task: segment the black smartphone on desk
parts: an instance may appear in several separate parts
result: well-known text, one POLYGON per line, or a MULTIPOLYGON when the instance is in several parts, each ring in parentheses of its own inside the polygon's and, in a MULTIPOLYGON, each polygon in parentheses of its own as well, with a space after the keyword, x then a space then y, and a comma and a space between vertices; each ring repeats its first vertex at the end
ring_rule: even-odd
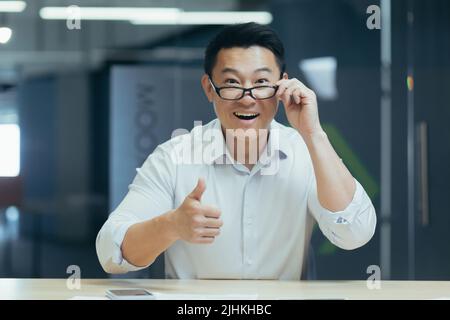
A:
POLYGON ((149 291, 145 289, 111 289, 106 291, 106 296, 112 300, 154 300, 155 296, 149 291))

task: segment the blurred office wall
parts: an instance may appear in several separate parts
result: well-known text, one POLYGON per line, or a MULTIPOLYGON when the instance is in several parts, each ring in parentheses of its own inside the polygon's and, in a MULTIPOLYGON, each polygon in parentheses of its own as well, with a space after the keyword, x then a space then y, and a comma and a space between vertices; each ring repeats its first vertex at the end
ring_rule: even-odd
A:
MULTIPOLYGON (((279 32, 286 47, 287 64, 290 77, 296 77, 317 92, 318 88, 326 85, 331 86, 330 91, 337 91, 332 95, 317 94, 321 121, 331 141, 338 153, 354 176, 360 181, 368 193, 378 212, 380 208, 380 93, 380 30, 368 30, 366 23, 366 8, 373 3, 379 5, 378 1, 280 1, 272 1, 271 5, 274 15, 273 27, 279 32), (312 82, 308 72, 315 74, 324 73, 317 83, 312 82), (309 64, 319 65, 310 71, 303 66, 309 64), (328 81, 327 76, 334 78, 328 81)), ((362 248, 352 251, 347 251, 336 248, 316 228, 312 239, 316 262, 317 276, 321 278, 338 279, 363 279, 367 277, 367 267, 371 265, 380 265, 380 255, 379 220, 377 232, 372 240, 362 248)), ((287 124, 282 108, 277 116, 287 124)))
MULTIPOLYGON (((221 26, 149 26, 118 22, 83 21, 81 30, 68 31, 64 21, 45 21, 38 16, 40 2, 28 1, 27 10, 22 14, 4 16, 4 21, 16 31, 9 44, 2 45, 0 79, 4 92, 15 91, 14 108, 20 128, 20 173, 18 177, 0 177, 1 200, 0 231, 0 275, 20 277, 65 277, 68 264, 80 265, 85 277, 108 277, 98 264, 94 244, 96 233, 125 193, 137 167, 156 146, 170 138, 170 133, 177 128, 192 129, 195 119, 206 123, 215 116, 200 87, 203 51, 210 38, 219 30, 221 26), (139 89, 141 85, 153 87, 142 92, 145 103, 156 102, 150 113, 139 111, 139 89), (134 148, 138 132, 142 139, 129 156, 122 158, 115 148, 125 147, 134 148), (140 131, 134 122, 150 127, 140 131)), ((377 232, 367 245, 355 251, 346 251, 336 248, 316 229, 312 242, 318 279, 367 279, 367 266, 388 264, 388 277, 395 279, 446 279, 450 277, 450 255, 446 249, 449 199, 448 136, 449 104, 449 3, 444 0, 391 0, 392 58, 390 90, 382 89, 381 30, 367 28, 367 8, 371 5, 382 5, 380 1, 356 0, 273 0, 269 1, 233 1, 226 4, 230 10, 267 10, 273 14, 272 26, 285 43, 288 73, 304 82, 318 93, 320 117, 331 141, 351 172, 366 188, 379 214, 377 232), (382 185, 381 160, 386 151, 382 133, 389 129, 390 152, 389 189, 382 185), (381 118, 381 97, 388 92, 391 98, 391 124, 381 118), (380 217, 382 209, 391 216, 380 217), (381 226, 387 227, 388 233, 381 233, 381 226)), ((161 256, 155 265, 140 273, 127 275, 131 277, 163 277, 163 265, 161 256)), ((170 2, 175 6, 203 7, 187 0, 170 2)), ((6 119, 6 107, 0 107, 0 123, 6 119)), ((276 120, 287 124, 282 107, 276 120)), ((113 6, 126 5, 117 1, 99 4, 113 6)), ((144 6, 148 4, 136 1, 133 5, 144 6)))
POLYGON ((392 138, 393 149, 392 160, 392 192, 392 277, 400 279, 445 280, 450 279, 450 255, 448 251, 450 218, 449 212, 450 204, 450 171, 448 166, 450 154, 450 128, 448 124, 450 120, 450 41, 448 36, 450 29, 450 2, 441 0, 431 1, 393 1, 392 11, 393 17, 392 49, 393 55, 392 80, 393 99, 392 138))
MULTIPOLYGON (((128 191, 128 186, 136 175, 136 168, 140 167, 151 152, 161 143, 170 139, 175 129, 182 129, 188 132, 193 128, 195 121, 205 124, 214 118, 212 108, 203 93, 199 80, 202 75, 201 68, 174 66, 149 65, 143 66, 129 66, 124 65, 111 67, 111 89, 110 144, 109 209, 111 213, 122 200, 128 191)), ((140 274, 164 278, 164 266, 162 255, 149 269, 149 274, 146 270, 140 274)), ((136 277, 136 272, 130 276, 136 277)))

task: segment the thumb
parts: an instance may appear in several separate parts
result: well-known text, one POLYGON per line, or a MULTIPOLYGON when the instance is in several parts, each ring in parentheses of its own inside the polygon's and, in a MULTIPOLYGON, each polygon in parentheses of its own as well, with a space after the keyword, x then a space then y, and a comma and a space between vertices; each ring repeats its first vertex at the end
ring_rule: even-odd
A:
POLYGON ((189 194, 189 197, 199 201, 201 201, 202 194, 203 194, 206 188, 206 186, 205 182, 203 178, 199 178, 196 186, 193 191, 189 194))

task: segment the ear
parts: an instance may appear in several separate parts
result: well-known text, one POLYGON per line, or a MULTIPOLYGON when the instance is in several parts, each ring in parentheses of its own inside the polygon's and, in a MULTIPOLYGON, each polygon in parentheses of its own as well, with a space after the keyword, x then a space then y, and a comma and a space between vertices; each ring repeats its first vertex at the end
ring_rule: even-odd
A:
POLYGON ((211 102, 213 101, 214 91, 211 84, 209 80, 209 76, 206 74, 204 74, 201 79, 201 84, 207 98, 209 102, 211 102))

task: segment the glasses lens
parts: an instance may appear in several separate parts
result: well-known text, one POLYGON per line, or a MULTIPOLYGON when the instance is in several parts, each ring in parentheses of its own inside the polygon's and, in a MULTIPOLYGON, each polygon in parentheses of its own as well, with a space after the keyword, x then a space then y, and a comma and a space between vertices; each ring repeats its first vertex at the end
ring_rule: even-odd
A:
POLYGON ((257 87, 252 90, 253 92, 254 97, 257 99, 266 99, 274 96, 276 91, 276 89, 272 87, 257 87))
POLYGON ((236 99, 240 99, 242 95, 243 91, 242 89, 238 88, 224 88, 220 90, 220 94, 223 99, 228 99, 232 100, 236 99))
MULTIPOLYGON (((220 91, 220 95, 223 99, 232 100, 238 100, 242 98, 243 94, 243 89, 241 88, 222 88, 220 91)), ((276 92, 276 88, 270 87, 257 87, 252 89, 252 92, 253 96, 257 99, 266 99, 270 98, 274 96, 276 92)))

